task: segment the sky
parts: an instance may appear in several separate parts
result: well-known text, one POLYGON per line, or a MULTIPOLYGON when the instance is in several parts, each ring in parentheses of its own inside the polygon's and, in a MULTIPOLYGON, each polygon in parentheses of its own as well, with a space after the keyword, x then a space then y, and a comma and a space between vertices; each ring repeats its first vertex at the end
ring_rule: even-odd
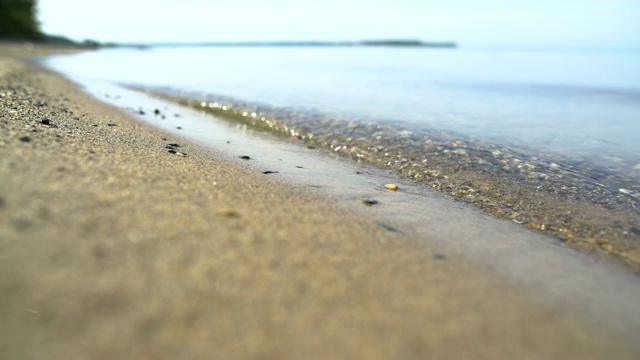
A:
POLYGON ((86 0, 39 0, 38 15, 43 31, 77 40, 91 39, 103 42, 126 42, 131 43, 152 42, 253 41, 289 41, 322 40, 333 41, 379 39, 417 39, 425 41, 454 41, 462 45, 513 46, 640 47, 640 0, 353 0, 126 0, 90 1, 86 0))

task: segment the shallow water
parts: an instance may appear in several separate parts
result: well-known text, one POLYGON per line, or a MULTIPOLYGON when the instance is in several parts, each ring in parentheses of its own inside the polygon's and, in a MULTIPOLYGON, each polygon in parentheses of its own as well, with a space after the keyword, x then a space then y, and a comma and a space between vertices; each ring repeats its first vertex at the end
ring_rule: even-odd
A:
POLYGON ((182 47, 178 48, 126 49, 108 49, 71 56, 54 57, 48 60, 49 65, 65 73, 81 78, 152 87, 166 87, 209 98, 230 98, 249 107, 269 108, 277 114, 311 113, 351 121, 386 123, 414 131, 439 129, 532 152, 555 153, 572 157, 598 159, 602 165, 612 161, 625 161, 631 170, 640 160, 640 53, 630 52, 493 50, 489 49, 438 49, 307 47, 290 48, 246 47, 182 47))

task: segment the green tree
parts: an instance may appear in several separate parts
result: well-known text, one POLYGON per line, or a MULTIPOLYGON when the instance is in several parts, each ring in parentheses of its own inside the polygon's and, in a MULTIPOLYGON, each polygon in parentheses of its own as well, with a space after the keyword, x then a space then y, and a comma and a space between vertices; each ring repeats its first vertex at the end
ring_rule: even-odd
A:
POLYGON ((38 21, 36 19, 36 0, 0 0, 0 38, 29 39, 42 39, 43 35, 40 30, 38 21))

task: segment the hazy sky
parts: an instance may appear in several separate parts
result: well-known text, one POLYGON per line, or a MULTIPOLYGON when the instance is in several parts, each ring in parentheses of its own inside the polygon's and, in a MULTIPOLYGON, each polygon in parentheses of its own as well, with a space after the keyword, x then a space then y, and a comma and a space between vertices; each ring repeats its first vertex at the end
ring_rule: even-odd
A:
POLYGON ((361 0, 325 0, 321 1, 287 0, 112 0, 100 1, 78 0, 39 0, 39 18, 45 32, 67 36, 76 40, 89 38, 101 41, 132 42, 317 40, 348 40, 406 38, 436 41, 456 41, 463 45, 518 45, 627 46, 640 47, 640 0, 361 0))

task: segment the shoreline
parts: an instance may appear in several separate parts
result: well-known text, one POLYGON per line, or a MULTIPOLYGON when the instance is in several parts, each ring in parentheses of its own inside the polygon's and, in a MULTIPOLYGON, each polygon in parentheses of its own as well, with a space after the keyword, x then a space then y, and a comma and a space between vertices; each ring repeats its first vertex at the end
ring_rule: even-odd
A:
POLYGON ((482 143, 442 131, 416 133, 383 124, 361 124, 357 126, 341 120, 320 120, 286 121, 289 117, 276 111, 253 108, 220 99, 208 98, 198 99, 157 89, 131 87, 131 89, 212 114, 225 120, 284 138, 296 137, 307 147, 316 148, 386 170, 390 170, 407 180, 432 188, 502 219, 510 220, 538 233, 553 237, 580 251, 598 254, 622 263, 635 273, 640 275, 640 191, 640 183, 629 175, 630 167, 623 173, 584 161, 578 163, 568 157, 523 152, 491 143, 482 143), (229 109, 222 110, 225 103, 229 109), (254 113, 257 117, 247 116, 254 113))
POLYGON ((477 358, 631 358, 639 352, 632 335, 614 335, 604 328, 587 327, 575 314, 544 301, 529 299, 525 292, 463 258, 434 252, 406 234, 393 232, 349 209, 339 209, 312 193, 257 175, 255 170, 184 138, 139 122, 125 112, 92 99, 76 85, 54 73, 24 63, 19 57, 0 56, 0 135, 0 189, 0 229, 3 260, 0 264, 0 307, 6 316, 0 327, 0 354, 10 358, 94 358, 139 357, 166 358, 185 357, 232 358, 413 358, 418 357, 477 358), (165 147, 168 142, 179 142, 187 158, 167 152, 165 147))

